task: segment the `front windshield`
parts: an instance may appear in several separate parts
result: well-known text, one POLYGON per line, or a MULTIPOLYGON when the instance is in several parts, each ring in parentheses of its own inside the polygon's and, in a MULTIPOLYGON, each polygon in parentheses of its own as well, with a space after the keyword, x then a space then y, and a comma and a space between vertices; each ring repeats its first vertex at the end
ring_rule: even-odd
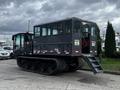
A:
POLYGON ((4 47, 4 50, 12 50, 12 47, 4 47))

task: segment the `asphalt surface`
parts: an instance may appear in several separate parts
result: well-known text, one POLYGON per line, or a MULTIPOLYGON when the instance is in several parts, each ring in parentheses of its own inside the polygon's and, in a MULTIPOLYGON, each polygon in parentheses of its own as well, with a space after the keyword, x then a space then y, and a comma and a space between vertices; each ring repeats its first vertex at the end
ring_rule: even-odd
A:
POLYGON ((120 75, 117 75, 103 74, 104 73, 95 75, 91 72, 87 71, 80 71, 80 70, 76 72, 72 73, 65 73, 55 76, 51 76, 41 75, 36 73, 28 72, 21 70, 16 64, 16 60, 4 60, 0 61, 0 90, 120 90, 120 75))

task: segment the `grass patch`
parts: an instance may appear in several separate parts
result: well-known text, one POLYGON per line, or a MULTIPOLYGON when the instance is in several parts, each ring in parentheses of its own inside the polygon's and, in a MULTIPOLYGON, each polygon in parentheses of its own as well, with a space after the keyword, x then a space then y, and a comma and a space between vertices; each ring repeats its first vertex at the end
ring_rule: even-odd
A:
POLYGON ((111 71, 120 71, 120 59, 116 59, 108 58, 103 58, 101 62, 101 64, 104 70, 111 71))
MULTIPOLYGON (((104 71, 114 71, 117 72, 115 71, 120 72, 120 59, 107 58, 103 58, 100 63, 101 63, 102 67, 104 71)), ((90 69, 87 63, 84 64, 86 65, 82 68, 85 69, 90 69)))

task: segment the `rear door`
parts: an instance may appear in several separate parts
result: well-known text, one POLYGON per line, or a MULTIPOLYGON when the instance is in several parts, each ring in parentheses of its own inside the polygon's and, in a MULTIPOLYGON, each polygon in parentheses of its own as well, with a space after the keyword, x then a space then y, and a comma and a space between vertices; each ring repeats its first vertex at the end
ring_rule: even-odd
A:
POLYGON ((82 34, 82 53, 86 53, 84 54, 90 53, 90 27, 88 25, 84 25, 83 27, 82 34))

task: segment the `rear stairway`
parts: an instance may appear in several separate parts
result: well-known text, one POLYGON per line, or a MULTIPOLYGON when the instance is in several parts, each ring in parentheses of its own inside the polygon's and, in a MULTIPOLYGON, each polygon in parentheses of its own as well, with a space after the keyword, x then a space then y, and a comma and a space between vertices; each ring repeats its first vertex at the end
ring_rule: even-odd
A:
POLYGON ((98 73, 102 73, 103 71, 103 70, 99 62, 99 59, 96 57, 92 55, 88 54, 83 54, 83 59, 87 62, 89 66, 92 70, 94 74, 98 73))

